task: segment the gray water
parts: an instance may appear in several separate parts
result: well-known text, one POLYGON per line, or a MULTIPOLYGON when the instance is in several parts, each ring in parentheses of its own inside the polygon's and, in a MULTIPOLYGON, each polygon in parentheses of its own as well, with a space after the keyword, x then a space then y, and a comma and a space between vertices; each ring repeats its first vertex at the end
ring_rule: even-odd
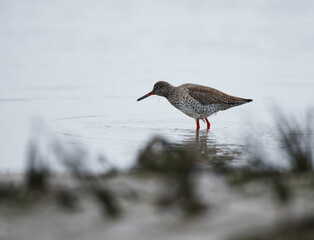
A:
MULTIPOLYGON (((91 160, 102 154, 113 164, 122 169, 132 166, 138 153, 153 136, 162 136, 174 143, 194 142, 198 139, 208 147, 215 147, 218 154, 226 155, 244 150, 249 134, 266 146, 272 147, 274 131, 272 123, 273 107, 296 116, 302 116, 306 110, 313 106, 314 74, 313 68, 314 56, 314 1, 271 0, 255 1, 250 0, 234 1, 114 1, 82 0, 74 1, 0 0, 0 171, 21 171, 24 167, 27 145, 32 138, 48 149, 50 142, 57 138, 68 146, 79 145, 89 150, 91 160), (165 80, 174 85, 190 82, 213 87, 232 95, 254 99, 252 103, 221 112, 210 118, 211 130, 207 132, 203 123, 198 137, 195 130, 195 121, 175 109, 164 99, 154 96, 137 103, 136 99, 149 92, 157 80, 165 80)), ((246 158, 240 156, 235 157, 241 162, 246 158)))

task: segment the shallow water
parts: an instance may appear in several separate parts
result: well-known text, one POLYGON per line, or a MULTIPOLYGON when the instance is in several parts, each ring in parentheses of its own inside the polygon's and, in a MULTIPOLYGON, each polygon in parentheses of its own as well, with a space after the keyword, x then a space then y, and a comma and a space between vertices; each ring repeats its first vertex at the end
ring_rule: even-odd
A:
POLYGON ((196 4, 192 1, 177 2, 173 1, 138 1, 131 3, 127 1, 79 1, 41 1, 0 1, 0 133, 0 170, 5 171, 22 171, 28 142, 34 138, 48 146, 56 137, 68 145, 79 145, 87 149, 93 157, 100 153, 116 166, 125 170, 133 164, 138 153, 153 136, 162 136, 174 143, 182 144, 198 140, 207 149, 216 148, 212 154, 236 156, 238 162, 245 161, 246 144, 253 139, 259 141, 269 149, 274 145, 274 129, 272 124, 273 106, 292 115, 303 115, 306 110, 313 106, 314 75, 312 65, 314 58, 314 35, 312 29, 314 25, 314 4, 310 1, 237 1, 207 1, 196 4), (139 102, 135 100, 151 90, 154 83, 159 80, 166 80, 175 85, 190 82, 211 86, 233 95, 254 99, 251 103, 221 112, 210 118, 211 130, 207 132, 203 123, 198 138, 195 129, 195 121, 175 109, 164 99, 154 96, 139 102))

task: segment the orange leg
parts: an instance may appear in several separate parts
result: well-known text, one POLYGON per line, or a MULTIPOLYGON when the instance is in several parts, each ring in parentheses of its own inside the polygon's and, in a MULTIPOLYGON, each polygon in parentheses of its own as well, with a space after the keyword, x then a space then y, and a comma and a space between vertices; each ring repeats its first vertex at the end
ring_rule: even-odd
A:
POLYGON ((207 125, 207 130, 211 129, 210 128, 210 123, 207 118, 205 118, 207 125))
POLYGON ((200 128, 199 119, 196 120, 197 130, 201 129, 200 128))

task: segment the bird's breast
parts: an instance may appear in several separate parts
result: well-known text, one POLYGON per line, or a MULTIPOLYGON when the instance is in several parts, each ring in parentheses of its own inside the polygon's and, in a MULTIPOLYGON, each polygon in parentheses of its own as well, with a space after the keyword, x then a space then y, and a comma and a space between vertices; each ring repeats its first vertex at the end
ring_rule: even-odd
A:
POLYGON ((176 94, 178 95, 173 95, 172 98, 168 98, 169 102, 175 107, 181 111, 185 114, 193 118, 202 119, 203 119, 218 111, 217 106, 214 104, 208 105, 204 105, 200 103, 188 95, 187 94, 183 95, 176 94))

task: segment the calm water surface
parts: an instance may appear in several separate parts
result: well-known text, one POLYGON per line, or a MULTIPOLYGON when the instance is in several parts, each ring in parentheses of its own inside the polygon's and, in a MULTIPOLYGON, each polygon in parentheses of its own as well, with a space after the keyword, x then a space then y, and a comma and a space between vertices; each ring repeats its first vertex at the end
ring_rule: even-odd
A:
POLYGON ((125 170, 133 164, 139 151, 153 136, 162 136, 174 143, 183 144, 197 141, 208 149, 216 149, 205 153, 227 156, 234 155, 238 162, 245 161, 246 145, 254 138, 269 149, 275 144, 272 120, 273 106, 295 116, 303 115, 306 110, 314 105, 314 76, 312 65, 314 58, 314 17, 313 13, 314 5, 311 1, 239 1, 235 3, 228 1, 208 1, 197 4, 192 1, 138 1, 131 3, 127 1, 57 1, 42 2, 32 1, 0 1, 0 115, 0 170, 5 171, 20 171, 24 168, 25 156, 30 139, 37 139, 45 152, 56 137, 67 146, 80 146, 88 150, 92 160, 102 153, 111 163, 125 170), (174 108, 164 99, 154 96, 137 103, 136 99, 151 90, 154 83, 159 80, 166 80, 175 85, 191 82, 211 86, 233 95, 253 99, 255 102, 221 112, 210 118, 212 128, 208 133, 205 129, 206 124, 202 124, 198 137, 195 130, 195 121, 174 108))

